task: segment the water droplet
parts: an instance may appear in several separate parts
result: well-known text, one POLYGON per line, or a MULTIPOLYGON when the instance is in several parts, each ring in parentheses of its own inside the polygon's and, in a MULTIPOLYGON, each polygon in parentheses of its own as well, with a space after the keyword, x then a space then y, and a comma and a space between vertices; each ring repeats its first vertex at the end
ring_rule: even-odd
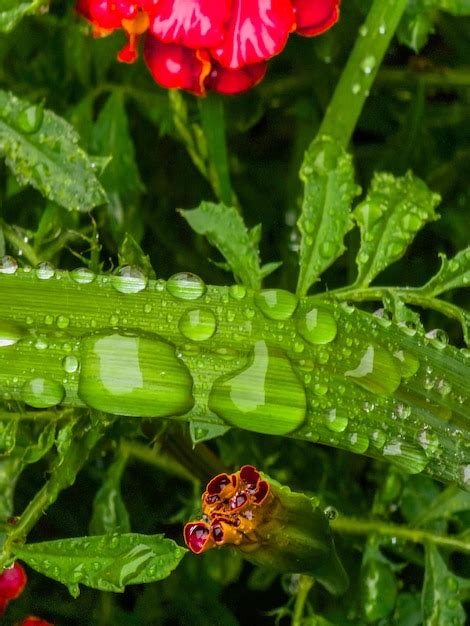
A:
POLYGON ((21 397, 24 402, 30 406, 36 408, 46 408, 56 406, 63 400, 65 393, 65 389, 60 383, 46 379, 38 377, 25 382, 21 390, 21 397))
POLYGON ((71 320, 67 317, 63 315, 58 315, 56 323, 59 329, 66 329, 69 325, 71 320))
POLYGON ((384 432, 380 430, 376 430, 372 432, 371 440, 372 438, 372 443, 376 448, 381 449, 384 445, 386 438, 386 436, 384 432))
POLYGON ((92 283, 95 279, 95 274, 88 268, 84 267, 80 267, 75 269, 70 272, 70 276, 76 283, 81 284, 87 284, 92 283))
POLYGON ((196 308, 184 312, 179 322, 179 329, 185 337, 193 341, 204 341, 212 337, 216 330, 217 322, 214 313, 209 309, 196 308))
POLYGON ((43 105, 30 105, 21 110, 16 119, 17 124, 20 130, 27 134, 31 134, 37 131, 41 126, 43 119, 43 105))
POLYGON ((44 280, 48 280, 52 278, 54 276, 55 272, 54 268, 48 263, 46 262, 42 262, 37 266, 36 271, 36 275, 39 279, 44 280))
POLYGON ((444 379, 438 379, 435 383, 435 387, 438 393, 442 396, 446 396, 451 392, 452 388, 449 382, 444 379))
POLYGON ((290 362, 282 350, 269 346, 263 341, 258 341, 255 345, 247 366, 235 373, 221 377, 213 385, 209 399, 209 408, 231 425, 256 432, 281 435, 294 431, 304 422, 306 415, 306 397, 304 388, 294 371, 290 362))
POLYGON ((0 258, 0 274, 13 274, 18 270, 18 265, 16 261, 13 257, 7 255, 0 258))
POLYGON ((417 434, 417 439, 418 443, 422 446, 426 454, 426 456, 431 457, 435 456, 440 444, 437 434, 432 432, 429 428, 424 428, 417 434))
POLYGON ((120 333, 90 335, 81 341, 81 367, 78 392, 79 397, 90 407, 118 415, 146 417, 163 417, 186 413, 195 404, 192 395, 192 378, 185 364, 177 358, 174 347, 158 338, 120 333))
POLYGON ((464 487, 469 488, 470 486, 470 463, 466 463, 468 464, 464 464, 460 465, 459 470, 459 476, 461 483, 464 487))
POLYGON ((296 296, 288 291, 277 289, 266 289, 254 294, 254 302, 267 318, 280 321, 289 319, 293 314, 298 304, 298 300, 296 296))
POLYGON ((72 355, 68 355, 63 359, 62 364, 64 370, 68 373, 74 373, 78 370, 79 363, 78 359, 74 356, 72 355))
POLYGON ((125 294, 138 293, 146 288, 148 280, 147 276, 137 267, 131 265, 127 265, 118 269, 116 273, 111 278, 111 285, 118 291, 125 294))
POLYGON ((359 31, 360 36, 363 37, 367 36, 368 32, 368 27, 364 24, 360 26, 359 31))
POLYGON ((27 334, 26 329, 16 323, 5 320, 0 320, 0 348, 10 346, 15 344, 27 334))
POLYGON ((319 249, 319 254, 325 258, 330 258, 336 253, 337 247, 334 242, 329 241, 325 241, 320 244, 319 249))
POLYGON ((394 392, 399 386, 401 377, 394 360, 390 353, 383 349, 377 346, 369 345, 360 360, 359 364, 353 369, 345 372, 345 376, 351 377, 358 384, 368 390, 378 394, 389 394, 394 392))
POLYGON ((343 432, 347 428, 349 420, 347 415, 339 413, 336 409, 331 409, 327 415, 325 421, 328 429, 334 432, 343 432))
POLYGON ((362 454, 368 449, 369 445, 369 438, 365 435, 361 433, 355 432, 349 435, 348 440, 349 448, 353 451, 357 453, 362 454))
POLYGON ((383 449, 383 455, 395 465, 404 471, 410 474, 414 474, 422 472, 426 467, 429 461, 421 447, 414 446, 413 444, 401 441, 398 439, 394 439, 387 442, 383 449))
POLYGON ((368 55, 361 61, 360 66, 363 72, 367 75, 371 74, 374 69, 376 65, 376 58, 372 55, 368 55))
POLYGON ((338 516, 338 511, 332 506, 328 506, 324 509, 324 513, 328 520, 331 521, 337 518, 338 516))
POLYGON ((414 375, 418 371, 420 364, 418 359, 411 354, 402 350, 397 351, 392 355, 398 360, 401 376, 404 378, 408 378, 414 375))
POLYGON ((229 291, 230 296, 236 300, 241 300, 245 298, 247 291, 246 289, 243 285, 237 284, 230 286, 229 291))
POLYGON ((314 345, 330 343, 336 337, 337 331, 337 325, 335 320, 331 313, 327 310, 319 307, 314 307, 297 320, 297 326, 299 333, 310 343, 314 345))
POLYGON ((167 291, 173 296, 179 299, 186 300, 194 300, 203 296, 206 290, 206 286, 200 277, 194 274, 187 272, 182 272, 174 275, 169 278, 166 284, 167 291))
POLYGON ((426 333, 426 338, 429 339, 431 344, 438 349, 442 349, 446 347, 448 343, 448 337, 445 331, 441 329, 434 329, 426 333))
POLYGON ((352 86, 351 90, 354 95, 356 95, 360 92, 361 88, 360 84, 358 83, 354 83, 352 86))

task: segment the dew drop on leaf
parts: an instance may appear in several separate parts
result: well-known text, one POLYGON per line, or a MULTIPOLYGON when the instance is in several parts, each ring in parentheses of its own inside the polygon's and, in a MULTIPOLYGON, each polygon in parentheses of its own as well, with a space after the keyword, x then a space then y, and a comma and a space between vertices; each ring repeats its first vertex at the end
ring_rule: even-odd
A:
POLYGON ((37 266, 36 271, 36 277, 42 280, 48 280, 52 278, 54 276, 55 272, 54 268, 48 263, 46 262, 42 262, 37 266))
POLYGON ((296 296, 290 292, 280 289, 266 289, 254 294, 254 302, 263 314, 266 317, 273 320, 282 321, 289 319, 293 314, 298 304, 298 300, 296 296))
POLYGON ((332 341, 336 337, 337 331, 337 325, 335 319, 329 311, 320 307, 314 307, 299 317, 297 321, 297 329, 304 339, 313 345, 326 344, 332 341))
POLYGON ((0 320, 0 348, 10 346, 15 344, 27 334, 27 330, 17 323, 6 320, 0 320))
POLYGON ((146 288, 148 281, 147 276, 138 267, 127 265, 118 269, 116 273, 111 276, 111 283, 114 288, 121 293, 129 294, 138 293, 146 288))
POLYGON ((95 279, 95 275, 91 269, 84 267, 74 269, 70 272, 70 276, 75 283, 82 284, 87 284, 92 283, 95 279))
POLYGON ((194 309, 186 310, 181 317, 178 326, 181 333, 188 339, 195 341, 203 341, 207 340, 213 336, 217 327, 217 321, 215 315, 210 309, 200 308, 196 308, 194 309))
POLYGON ((68 374, 74 373, 77 371, 79 364, 78 358, 72 355, 67 355, 62 361, 62 365, 65 372, 70 373, 68 374))
POLYGON ((356 367, 345 372, 345 376, 349 377, 356 383, 366 389, 374 393, 381 394, 391 394, 398 388, 401 378, 398 365, 395 365, 395 360, 389 352, 379 346, 369 345, 362 355, 356 367))
POLYGON ((7 255, 0 258, 0 274, 13 274, 18 270, 18 265, 16 261, 13 257, 7 255))
POLYGON ((203 296, 206 290, 206 286, 200 277, 192 273, 186 272, 183 272, 172 275, 168 280, 166 284, 166 288, 169 293, 176 298, 183 300, 195 300, 203 296))
POLYGON ((402 441, 398 439, 392 439, 385 444, 383 450, 383 455, 397 467, 410 474, 414 474, 422 472, 426 467, 429 461, 423 449, 410 443, 402 441))
POLYGON ((304 387, 292 368, 291 362, 281 349, 270 346, 265 341, 258 341, 254 347, 247 364, 239 371, 219 378, 212 387, 209 398, 209 408, 225 421, 234 426, 261 433, 282 435, 293 431, 300 427, 306 418, 306 396, 304 387))
POLYGON ((174 347, 170 344, 157 338, 116 332, 111 333, 91 335, 82 339, 80 348, 81 360, 78 394, 82 401, 92 408, 119 415, 146 417, 164 417, 185 413, 192 408, 194 401, 192 395, 192 378, 186 366, 176 355, 174 347))
POLYGON ((58 405, 63 400, 65 393, 64 387, 58 382, 39 377, 28 380, 25 382, 21 390, 21 399, 30 406, 36 408, 48 408, 58 405))

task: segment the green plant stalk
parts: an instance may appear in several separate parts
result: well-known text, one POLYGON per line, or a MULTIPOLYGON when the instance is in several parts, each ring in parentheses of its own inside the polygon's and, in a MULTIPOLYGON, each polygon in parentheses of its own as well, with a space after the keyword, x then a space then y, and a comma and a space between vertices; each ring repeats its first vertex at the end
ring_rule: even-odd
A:
POLYGON ((365 22, 360 29, 358 37, 337 85, 319 130, 318 136, 329 135, 346 148, 348 145, 374 80, 397 27, 407 5, 407 0, 374 0, 365 22))
MULTIPOLYGON (((466 356, 451 346, 437 346, 418 332, 410 337, 404 329, 337 302, 328 302, 328 296, 301 299, 293 316, 281 322, 265 317, 255 304, 251 290, 240 300, 232 297, 228 287, 206 286, 206 292, 197 300, 176 298, 167 291, 165 281, 151 281, 140 293, 122 293, 113 286, 113 276, 98 276, 89 284, 77 284, 67 272, 57 272, 48 280, 40 280, 34 271, 17 270, 13 275, 0 275, 0 335, 14 325, 20 337, 16 344, 0 347, 0 396, 14 412, 23 401, 23 390, 33 378, 59 382, 66 393, 61 407, 87 407, 79 392, 79 382, 87 376, 79 368, 68 374, 64 369, 64 359, 72 355, 80 365, 83 358, 83 341, 98 334, 102 337, 135 335, 166 342, 172 346, 191 376, 194 407, 170 419, 190 423, 197 442, 221 434, 228 424, 209 408, 209 393, 217 380, 247 370, 255 346, 262 342, 271 347, 284 368, 274 389, 268 388, 274 399, 273 410, 282 416, 292 404, 283 376, 290 366, 306 398, 306 420, 283 432, 293 438, 320 443, 393 462, 403 469, 413 472, 423 471, 441 480, 469 485, 470 429, 469 365, 466 356), (371 346, 399 356, 407 355, 415 367, 416 373, 404 375, 398 386, 387 394, 366 389, 347 373, 356 368, 362 357, 371 346), (312 345, 299 334, 299 324, 309 310, 318 306, 330 313, 337 323, 337 334, 333 341, 322 345, 312 345), (211 338, 198 342, 187 339, 179 329, 182 316, 195 308, 212 312, 218 328, 211 338), (331 426, 331 416, 343 419, 331 426)), ((104 371, 106 385, 119 384, 120 370, 131 366, 117 351, 109 355, 111 368, 104 371)), ((268 427, 255 416, 242 426, 256 432, 278 432, 276 418, 272 417, 268 427)), ((251 397, 263 383, 255 377, 249 379, 242 395, 251 397)), ((137 402, 131 406, 133 415, 151 415, 137 402)))
POLYGON ((329 522, 333 531, 340 534, 363 535, 365 536, 373 534, 379 535, 383 542, 385 537, 420 544, 431 543, 443 548, 453 551, 457 551, 465 553, 470 553, 470 540, 466 539, 461 539, 457 536, 442 535, 429 531, 388 523, 381 520, 367 520, 344 516, 340 516, 336 519, 329 522))
POLYGON ((312 577, 304 575, 300 575, 299 580, 299 586, 294 606, 293 614, 291 622, 292 626, 302 626, 305 607, 308 595, 315 581, 312 577))
POLYGON ((45 510, 55 502, 61 491, 73 485, 77 475, 85 464, 90 453, 101 438, 109 423, 105 420, 98 426, 86 426, 81 434, 72 442, 61 463, 54 467, 48 480, 29 503, 24 511, 7 533, 7 537, 0 552, 0 571, 11 558, 13 544, 24 543, 28 534, 42 516, 45 510))
POLYGON ((218 94, 210 93, 205 97, 199 100, 199 106, 203 131, 206 139, 209 162, 209 173, 213 189, 215 190, 219 200, 228 206, 233 206, 236 202, 232 189, 229 168, 229 161, 226 140, 224 105, 222 98, 218 94))

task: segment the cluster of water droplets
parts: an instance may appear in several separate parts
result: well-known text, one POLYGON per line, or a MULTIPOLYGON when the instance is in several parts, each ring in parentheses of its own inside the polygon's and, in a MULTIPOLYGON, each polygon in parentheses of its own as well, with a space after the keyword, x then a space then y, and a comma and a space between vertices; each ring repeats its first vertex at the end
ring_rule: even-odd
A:
MULTIPOLYGON (((109 276, 98 276, 85 267, 66 274, 43 262, 30 273, 32 279, 53 285, 55 279, 75 283, 77 289, 94 290, 96 281, 120 294, 106 324, 97 324, 84 317, 89 326, 84 332, 78 312, 45 315, 38 331, 38 317, 29 317, 22 323, 0 319, 0 352, 24 341, 39 351, 49 350, 59 355, 61 376, 44 377, 33 367, 19 390, 19 398, 31 407, 46 408, 79 399, 83 404, 113 414, 146 417, 165 417, 186 414, 202 419, 208 412, 225 424, 267 434, 291 434, 343 447, 355 452, 381 454, 409 472, 420 472, 439 454, 441 443, 434 429, 415 418, 406 399, 398 401, 394 396, 400 386, 406 395, 408 383, 419 379, 426 390, 431 389, 440 397, 453 393, 447 380, 396 342, 383 343, 382 330, 392 324, 386 311, 377 311, 375 324, 367 323, 360 330, 354 306, 346 304, 331 306, 311 298, 300 302, 294 294, 280 289, 266 289, 250 295, 242 284, 224 288, 209 288, 198 276, 184 271, 165 280, 149 281, 142 269, 125 265, 109 276), (125 309, 129 299, 139 303, 150 330, 132 329, 132 309, 125 309), (246 338, 253 344, 246 352, 246 338), (240 351, 240 339, 244 340, 244 351, 240 351)), ((442 331, 436 330, 422 336, 422 342, 443 351, 448 343, 442 331)), ((13 275, 18 271, 16 261, 6 256, 0 263, 0 274, 13 275)), ((462 462, 461 475, 463 483, 469 478, 470 468, 462 462)), ((407 326, 397 330, 407 336, 418 331, 407 326)))

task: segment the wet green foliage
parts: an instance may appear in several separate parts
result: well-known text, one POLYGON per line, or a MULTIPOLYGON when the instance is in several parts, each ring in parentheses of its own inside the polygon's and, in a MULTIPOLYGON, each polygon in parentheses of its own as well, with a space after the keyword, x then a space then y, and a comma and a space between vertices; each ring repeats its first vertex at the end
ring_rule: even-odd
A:
POLYGON ((470 6, 467 0, 410 0, 382 65, 374 47, 390 26, 381 22, 373 34, 362 26, 371 2, 344 1, 339 25, 319 39, 294 39, 272 64, 264 83, 246 95, 204 102, 157 88, 141 63, 128 67, 114 62, 120 37, 92 40, 73 12, 73 2, 45 1, 18 2, 0 1, 0 195, 0 259, 0 306, 0 464, 0 561, 4 566, 17 557, 28 565, 30 582, 23 596, 9 607, 5 623, 12 624, 32 612, 60 625, 134 626, 292 624, 296 626, 466 626, 470 612, 470 494, 457 487, 470 485, 469 420, 469 210, 470 6), (181 525, 197 513, 201 489, 210 476, 251 463, 294 490, 316 496, 332 525, 337 551, 352 582, 340 600, 297 576, 250 564, 228 549, 197 556, 184 552, 181 525), (350 145, 333 131, 313 141, 355 40, 371 47, 342 100, 341 130, 354 98, 366 101, 350 145), (76 307, 68 315, 56 313, 70 301, 76 307), (379 71, 366 99, 366 82, 379 71), (224 152, 224 116, 230 152, 224 152), (7 280, 20 281, 6 296, 7 280))

